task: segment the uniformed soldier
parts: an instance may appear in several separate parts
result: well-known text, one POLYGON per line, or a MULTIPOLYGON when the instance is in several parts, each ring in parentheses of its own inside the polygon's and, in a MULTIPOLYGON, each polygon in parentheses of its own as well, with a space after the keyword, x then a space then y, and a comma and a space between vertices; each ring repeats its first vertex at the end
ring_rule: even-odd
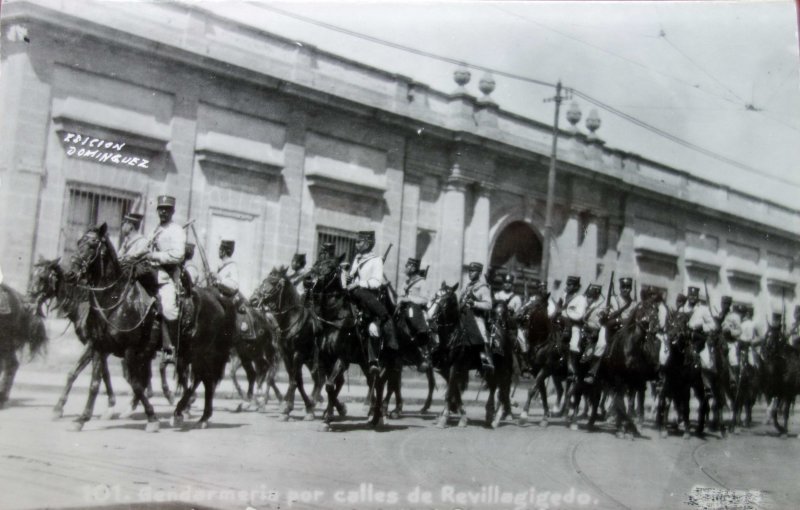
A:
POLYGON ((483 264, 476 262, 471 262, 468 267, 468 273, 469 281, 462 291, 459 300, 462 309, 471 309, 479 332, 484 343, 484 351, 481 358, 483 369, 487 371, 493 371, 494 367, 492 358, 491 345, 491 341, 488 335, 487 321, 492 309, 492 300, 491 291, 488 285, 480 279, 483 269, 483 264))
POLYGON ((238 265, 232 258, 235 248, 235 241, 231 240, 221 240, 218 253, 220 261, 216 274, 214 276, 212 284, 225 296, 229 298, 234 298, 238 295, 239 289, 239 278, 238 265))
POLYGON ((597 343, 593 351, 593 360, 586 379, 586 383, 592 383, 596 377, 604 354, 607 346, 607 340, 629 320, 634 310, 632 294, 632 278, 627 277, 619 278, 619 295, 612 296, 609 300, 609 308, 599 317, 600 321, 600 329, 597 336, 597 343))
MULTIPOLYGON (((157 269, 158 299, 160 310, 161 322, 160 333, 165 361, 171 361, 174 356, 172 339, 177 337, 179 330, 178 318, 179 312, 176 286, 175 282, 179 277, 180 266, 183 261, 185 253, 186 236, 183 228, 172 220, 175 210, 176 199, 172 196, 162 195, 157 198, 157 211, 160 223, 151 234, 148 241, 149 252, 146 256, 157 269)), ((158 334, 158 328, 154 328, 154 334, 158 334)))
MULTIPOLYGON (((582 333, 586 342, 588 342, 586 353, 592 352, 591 356, 598 360, 602 359, 600 355, 596 355, 595 348, 599 342, 599 335, 607 314, 602 297, 602 289, 600 285, 590 284, 587 289, 585 294, 586 298, 586 311, 584 315, 582 333)), ((584 380, 588 384, 592 384, 595 380, 599 366, 599 362, 595 363, 593 358, 592 365, 584 380)))
POLYGON ((693 331, 692 338, 695 347, 700 353, 701 367, 707 369, 712 369, 713 365, 711 354, 706 344, 707 337, 718 329, 717 324, 711 313, 707 304, 700 300, 698 287, 689 287, 687 293, 687 301, 681 311, 689 315, 688 327, 693 331))
MULTIPOLYGON (((731 372, 732 380, 737 380, 739 373, 739 367, 740 363, 739 354, 739 342, 742 332, 742 319, 741 315, 742 309, 741 305, 732 306, 731 304, 727 304, 727 309, 724 313, 724 317, 720 324, 723 339, 725 340, 728 354, 728 359, 731 372)), ((726 304, 725 296, 722 301, 722 310, 726 309, 726 304)))
POLYGON ((760 335, 758 334, 756 324, 754 320, 754 312, 753 308, 749 306, 745 306, 742 316, 742 321, 740 329, 739 343, 741 354, 739 357, 740 363, 747 361, 750 365, 755 365, 756 358, 755 354, 755 350, 757 346, 761 341, 760 335), (747 356, 744 356, 745 352, 747 356))
POLYGON ((577 362, 580 355, 580 337, 587 306, 587 301, 585 296, 579 292, 581 286, 580 277, 574 276, 568 276, 565 286, 565 294, 563 298, 559 300, 558 307, 560 317, 564 325, 563 333, 564 338, 568 338, 569 344, 568 369, 570 375, 574 377, 577 372, 577 362))
POLYGON ((730 313, 732 309, 732 297, 724 294, 721 298, 720 307, 720 313, 715 318, 720 328, 728 313, 730 313))
POLYGON ((675 306, 674 311, 677 313, 681 312, 681 311, 685 304, 687 300, 687 296, 682 293, 678 293, 675 299, 675 306))
POLYGON ((789 333, 789 337, 791 345, 797 349, 800 348, 800 305, 796 305, 794 309, 793 316, 793 325, 792 325, 789 333))
MULTIPOLYGON (((382 258, 373 252, 375 241, 374 231, 360 231, 355 246, 357 253, 349 272, 345 276, 346 287, 351 297, 361 311, 367 313, 370 320, 376 320, 379 324, 379 329, 385 336, 386 341, 385 346, 396 351, 398 347, 393 322, 386 308, 380 299, 385 283, 382 258)), ((375 334, 370 334, 367 344, 369 371, 375 373, 379 372, 380 336, 375 334)))
POLYGON ((308 273, 308 271, 304 270, 306 263, 306 255, 303 253, 294 253, 290 267, 292 272, 287 276, 292 284, 297 290, 301 295, 303 291, 303 281, 308 273))
POLYGON ((422 360, 418 367, 418 371, 425 372, 431 366, 430 345, 431 337, 425 314, 428 302, 424 287, 427 274, 427 270, 420 270, 421 260, 412 257, 408 259, 405 266, 406 280, 404 284, 402 294, 397 301, 398 309, 406 323, 416 346, 418 347, 422 360))
POLYGON ((120 261, 130 260, 145 254, 149 251, 148 244, 148 240, 139 232, 144 215, 136 213, 128 213, 123 218, 121 228, 121 232, 123 237, 118 255, 120 261))
POLYGON ((514 276, 508 272, 503 278, 502 288, 494 294, 494 301, 505 301, 509 311, 513 317, 517 317, 518 314, 522 307, 522 299, 515 293, 513 288, 515 280, 514 276))

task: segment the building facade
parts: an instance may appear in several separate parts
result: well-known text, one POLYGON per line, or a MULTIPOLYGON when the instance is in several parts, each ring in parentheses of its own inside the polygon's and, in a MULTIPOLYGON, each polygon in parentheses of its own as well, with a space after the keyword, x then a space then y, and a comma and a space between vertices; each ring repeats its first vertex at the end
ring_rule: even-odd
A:
MULTIPOLYGON (((160 193, 177 196, 176 220, 192 224, 213 265, 220 238, 235 239, 243 289, 250 292, 274 265, 287 264, 295 252, 307 253, 312 262, 321 241, 335 241, 340 252, 351 252, 355 231, 375 229, 378 251, 389 249, 386 262, 387 279, 398 284, 405 259, 414 255, 430 266, 428 281, 431 287, 463 280, 467 263, 476 260, 519 276, 520 288, 540 277, 551 126, 504 111, 490 97, 495 84, 487 77, 481 81, 482 97, 473 97, 463 87, 470 76, 457 70, 453 92, 443 93, 410 79, 344 59, 326 51, 232 22, 200 8, 176 4, 81 3, 32 0, 4 2, 2 32, 2 137, 0 143, 0 261, 9 284, 23 289, 36 258, 70 255, 79 236, 92 224, 105 222, 116 236, 124 213, 132 209, 145 214, 144 232, 156 227, 155 200, 160 193)), ((713 303, 724 293, 766 315, 797 303, 800 211, 696 177, 687 172, 606 146, 598 136, 594 115, 588 132, 579 130, 579 114, 574 108, 566 117, 574 126, 561 132, 549 283, 555 289, 569 273, 606 285, 612 273, 667 290, 670 300, 689 285, 707 286, 713 303)))

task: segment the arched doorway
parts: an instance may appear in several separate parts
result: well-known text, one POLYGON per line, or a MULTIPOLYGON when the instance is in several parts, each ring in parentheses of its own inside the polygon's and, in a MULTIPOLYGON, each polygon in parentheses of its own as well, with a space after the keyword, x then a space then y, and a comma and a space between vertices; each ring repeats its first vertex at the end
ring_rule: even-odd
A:
POLYGON ((494 272, 494 284, 499 285, 506 273, 512 273, 516 277, 515 288, 516 292, 522 295, 527 295, 529 287, 540 280, 543 248, 541 237, 530 225, 523 221, 515 221, 508 224, 497 237, 490 258, 490 265, 494 272))

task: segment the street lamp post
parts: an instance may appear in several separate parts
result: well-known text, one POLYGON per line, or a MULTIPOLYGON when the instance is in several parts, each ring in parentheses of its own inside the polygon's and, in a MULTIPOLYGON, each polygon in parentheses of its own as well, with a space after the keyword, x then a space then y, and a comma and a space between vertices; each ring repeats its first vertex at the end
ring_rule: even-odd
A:
POLYGON ((542 273, 543 281, 549 286, 549 274, 550 252, 552 240, 552 232, 553 212, 556 172, 557 147, 559 123, 560 104, 564 98, 561 96, 562 88, 560 80, 556 86, 556 96, 545 101, 555 101, 555 109, 553 129, 551 154, 548 177, 548 182, 544 234, 544 247, 542 261, 542 273))

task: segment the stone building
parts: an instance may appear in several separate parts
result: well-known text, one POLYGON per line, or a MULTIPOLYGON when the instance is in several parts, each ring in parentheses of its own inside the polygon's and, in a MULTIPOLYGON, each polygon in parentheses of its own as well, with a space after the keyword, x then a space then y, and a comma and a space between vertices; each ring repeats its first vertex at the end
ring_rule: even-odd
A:
MULTIPOLYGON (((328 51, 237 24, 200 8, 179 4, 85 3, 31 0, 4 2, 2 30, 2 130, 0 150, 0 261, 9 284, 23 288, 36 257, 69 254, 87 226, 105 221, 116 236, 123 213, 131 208, 146 213, 144 229, 148 233, 157 223, 154 201, 163 192, 177 196, 177 221, 193 222, 213 264, 219 238, 235 238, 244 287, 247 292, 275 265, 288 263, 296 251, 314 256, 322 240, 335 240, 340 251, 351 250, 355 231, 374 228, 381 253, 388 247, 387 278, 397 284, 406 257, 418 256, 429 266, 429 285, 463 280, 465 264, 477 260, 520 276, 520 290, 540 273, 551 125, 506 112, 492 100, 493 79, 479 76, 482 98, 467 94, 468 73, 456 70, 454 90, 446 94, 408 78, 341 58, 328 51)), ((707 284, 715 305, 723 293, 755 306, 762 315, 797 302, 800 211, 692 176, 689 172, 606 146, 599 136, 600 118, 591 113, 587 131, 579 129, 581 112, 565 107, 566 128, 561 134, 550 276, 551 289, 571 273, 606 285, 611 272, 668 290, 670 300, 687 286, 707 284)))

